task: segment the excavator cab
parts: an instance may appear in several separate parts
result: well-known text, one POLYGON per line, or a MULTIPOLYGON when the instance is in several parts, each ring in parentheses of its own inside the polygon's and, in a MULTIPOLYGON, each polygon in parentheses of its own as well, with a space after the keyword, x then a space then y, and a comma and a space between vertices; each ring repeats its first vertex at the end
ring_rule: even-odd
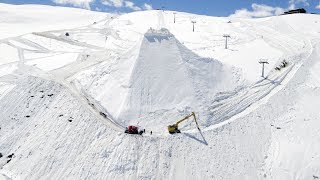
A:
POLYGON ((193 117, 197 127, 200 132, 200 129, 196 119, 195 113, 193 111, 192 113, 181 120, 180 120, 176 123, 172 125, 169 125, 168 127, 168 131, 170 134, 181 133, 181 132, 178 127, 179 124, 184 121, 191 117, 193 117))
POLYGON ((169 133, 172 134, 177 133, 181 133, 181 131, 179 130, 177 125, 175 124, 171 125, 169 125, 168 128, 169 133))

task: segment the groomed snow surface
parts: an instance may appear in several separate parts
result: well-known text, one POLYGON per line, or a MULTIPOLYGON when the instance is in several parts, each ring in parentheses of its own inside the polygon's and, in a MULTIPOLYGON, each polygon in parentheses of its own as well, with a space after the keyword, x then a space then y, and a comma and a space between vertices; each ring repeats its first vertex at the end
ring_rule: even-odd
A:
POLYGON ((173 24, 173 11, 145 11, 118 15, 68 8, 31 5, 16 5, 0 4, 0 108, 0 179, 255 179, 273 179, 277 180, 292 179, 320 179, 320 173, 320 87, 320 17, 316 15, 301 14, 255 19, 236 19, 212 17, 176 12, 176 22, 173 24), (201 130, 197 130, 194 122, 189 120, 179 124, 182 134, 168 135, 167 126, 179 120, 192 112, 196 114, 201 130), (124 134, 127 125, 136 125, 147 130, 142 136, 124 134), (269 60, 265 70, 266 78, 261 78, 261 59, 269 60), (224 49, 224 34, 229 34, 228 49, 224 49), (190 20, 197 21, 194 33, 190 20), (287 63, 285 67, 281 66, 284 59, 287 63))

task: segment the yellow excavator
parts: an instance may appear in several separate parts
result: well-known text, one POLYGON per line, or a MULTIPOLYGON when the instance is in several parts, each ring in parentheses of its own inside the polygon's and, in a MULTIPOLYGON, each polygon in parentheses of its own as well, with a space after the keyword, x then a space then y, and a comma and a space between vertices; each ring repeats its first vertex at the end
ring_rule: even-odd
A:
POLYGON ((172 125, 170 125, 168 126, 168 130, 170 134, 178 133, 182 133, 181 132, 178 128, 178 125, 182 122, 193 116, 194 120, 199 131, 200 131, 200 129, 198 123, 196 119, 195 113, 193 111, 191 114, 180 120, 176 123, 172 125))

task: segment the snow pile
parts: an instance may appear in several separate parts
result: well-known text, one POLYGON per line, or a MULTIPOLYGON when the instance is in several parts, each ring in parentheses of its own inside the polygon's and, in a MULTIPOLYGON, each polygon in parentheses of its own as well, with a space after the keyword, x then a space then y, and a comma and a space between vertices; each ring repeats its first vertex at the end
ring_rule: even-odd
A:
MULTIPOLYGON (((196 16, 205 19, 197 24, 199 30, 187 32, 181 28, 187 26, 185 22, 191 15, 184 13, 179 14, 179 19, 185 20, 175 23, 169 22, 170 12, 152 11, 149 12, 137 12, 121 16, 110 23, 111 29, 119 35, 116 40, 114 35, 107 39, 108 49, 111 44, 119 45, 118 49, 126 49, 126 51, 119 51, 117 58, 107 60, 100 64, 78 73, 74 78, 79 90, 84 92, 104 107, 111 119, 124 126, 131 124, 137 124, 146 128, 165 130, 166 126, 194 111, 200 119, 200 124, 205 127, 224 121, 234 115, 240 113, 255 102, 263 98, 275 88, 278 84, 271 83, 266 81, 260 81, 261 65, 257 62, 262 58, 267 58, 269 63, 265 70, 266 74, 270 74, 270 80, 281 82, 289 71, 281 72, 274 72, 274 68, 284 59, 289 59, 292 66, 302 58, 301 54, 308 50, 307 41, 292 30, 290 35, 284 35, 266 25, 264 21, 236 20, 231 24, 221 18, 196 16), (229 49, 224 49, 223 35, 225 31, 232 32, 229 49), (208 30, 211 26, 208 22, 217 23, 222 27, 208 30), (156 31, 153 27, 167 27, 156 31), (228 102, 228 105, 220 106, 224 102, 228 102), (147 14, 149 18, 140 19, 147 14), (259 90, 250 88, 258 86, 259 90)), ((271 25, 273 21, 278 24, 280 20, 265 19, 271 25)), ((285 24, 282 29, 287 29, 285 24)))
POLYGON ((132 67, 128 66, 127 61, 121 61, 116 65, 112 66, 107 78, 103 77, 105 86, 104 89, 111 89, 112 93, 107 90, 103 90, 97 93, 103 97, 102 102, 106 105, 106 109, 112 117, 120 123, 125 126, 129 124, 138 124, 149 129, 161 126, 164 127, 173 122, 178 118, 193 111, 200 112, 205 112, 217 92, 232 90, 240 84, 239 78, 240 74, 234 73, 232 68, 223 65, 219 62, 213 59, 207 58, 202 58, 184 46, 166 29, 157 30, 151 29, 144 35, 137 59, 131 59, 132 67), (123 78, 128 78, 121 81, 118 80, 123 78), (120 69, 123 67, 128 69, 126 70, 120 69), (119 71, 125 72, 123 75, 119 71), (115 90, 118 86, 119 90, 115 90), (107 100, 112 99, 112 101, 107 100))

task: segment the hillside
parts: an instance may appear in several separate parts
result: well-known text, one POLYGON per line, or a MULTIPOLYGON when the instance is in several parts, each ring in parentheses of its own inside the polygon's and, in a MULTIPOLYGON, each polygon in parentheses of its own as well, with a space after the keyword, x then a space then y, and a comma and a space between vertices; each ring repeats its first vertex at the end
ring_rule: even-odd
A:
POLYGON ((33 5, 21 6, 0 4, 0 16, 7 21, 0 21, 0 60, 0 158, 0 179, 163 179, 316 179, 320 177, 320 115, 317 109, 319 102, 319 75, 320 31, 319 16, 304 14, 271 17, 258 19, 241 19, 222 17, 213 17, 177 12, 175 24, 172 11, 142 11, 119 15, 100 13, 76 9, 33 5), (197 130, 193 121, 187 121, 179 125, 182 134, 168 135, 167 126, 195 111, 201 130, 197 130), (127 125, 135 125, 147 130, 142 136, 124 134, 127 125), (261 77, 261 59, 268 59, 265 71, 266 78, 261 77), (230 34, 227 50, 225 48, 224 34, 230 34), (196 21, 194 33, 191 20, 196 21), (285 67, 280 67, 284 59, 287 63, 285 67))

